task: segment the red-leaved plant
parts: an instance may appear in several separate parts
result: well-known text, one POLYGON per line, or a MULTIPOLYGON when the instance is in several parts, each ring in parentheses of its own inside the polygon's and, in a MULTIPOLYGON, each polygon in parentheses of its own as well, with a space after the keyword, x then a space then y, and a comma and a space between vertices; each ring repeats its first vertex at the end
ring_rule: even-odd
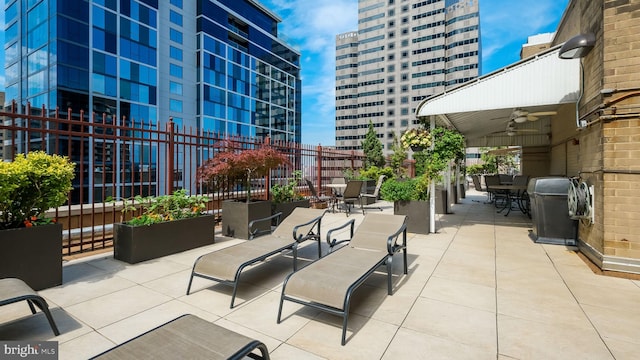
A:
POLYGON ((248 203, 251 199, 251 179, 268 175, 270 169, 289 163, 288 158, 280 152, 267 144, 261 146, 257 148, 249 149, 243 148, 243 144, 237 141, 229 140, 218 142, 214 147, 216 150, 214 157, 207 160, 202 166, 198 168, 198 176, 199 180, 215 185, 228 184, 232 184, 237 181, 243 181, 246 189, 248 203))

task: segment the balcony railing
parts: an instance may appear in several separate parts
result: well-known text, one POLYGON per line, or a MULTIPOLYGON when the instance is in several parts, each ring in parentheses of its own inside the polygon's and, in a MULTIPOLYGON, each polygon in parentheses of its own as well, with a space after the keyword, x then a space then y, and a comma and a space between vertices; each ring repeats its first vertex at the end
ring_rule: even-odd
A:
MULTIPOLYGON (((121 218, 118 205, 104 203, 109 196, 117 199, 130 198, 136 195, 163 195, 184 188, 192 194, 206 195, 210 198, 207 211, 218 214, 222 200, 240 197, 245 189, 238 183, 232 191, 208 189, 196 179, 196 168, 216 153, 215 143, 230 139, 225 135, 204 130, 177 126, 169 119, 165 123, 139 119, 118 118, 110 114, 68 110, 64 113, 44 108, 31 108, 29 104, 18 109, 15 102, 8 111, 0 111, 0 130, 3 161, 11 161, 17 154, 37 150, 68 156, 76 165, 76 174, 67 205, 49 211, 48 216, 55 217, 63 226, 63 256, 112 247, 112 224, 121 218)), ((299 170, 321 190, 332 178, 343 176, 343 169, 356 169, 362 168, 364 153, 349 151, 341 151, 324 147, 275 141, 269 144, 288 156, 290 164, 272 170, 270 176, 254 181, 251 193, 268 199, 270 186, 276 183, 285 183, 294 170, 299 170)), ((234 142, 241 150, 262 146, 267 139, 233 137, 234 142)), ((303 181, 300 186, 307 190, 303 181)))

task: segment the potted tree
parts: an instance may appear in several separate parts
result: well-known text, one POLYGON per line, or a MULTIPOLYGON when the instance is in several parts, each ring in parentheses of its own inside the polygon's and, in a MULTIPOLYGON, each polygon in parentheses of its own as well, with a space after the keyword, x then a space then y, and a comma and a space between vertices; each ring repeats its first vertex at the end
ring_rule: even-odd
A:
POLYGON ((206 206, 207 198, 203 196, 189 196, 184 188, 176 191, 172 194, 155 197, 145 197, 137 196, 132 199, 126 199, 122 201, 121 222, 114 225, 114 258, 131 264, 172 254, 214 243, 214 215, 208 215, 204 213, 206 206), (128 215, 138 210, 142 208, 142 213, 134 217, 128 215))
POLYGON ((309 207, 310 205, 309 199, 305 199, 298 190, 299 183, 302 178, 302 171, 297 170, 292 173, 292 177, 288 179, 287 183, 282 185, 280 184, 276 184, 271 187, 272 213, 273 214, 280 212, 282 213, 282 218, 284 218, 291 214, 296 207, 309 207))
MULTIPOLYGON (((451 161, 456 161, 463 160, 465 155, 464 148, 465 148, 463 136, 457 131, 441 127, 436 127, 429 132, 429 148, 425 148, 413 154, 416 161, 416 175, 426 174, 428 178, 434 181, 440 180, 443 171, 447 169, 451 161)), ((449 213, 449 205, 447 197, 447 191, 445 187, 440 187, 436 189, 436 213, 444 214, 449 213)))
POLYGON ((429 185, 431 180, 425 175, 416 178, 401 180, 394 178, 388 180, 383 183, 380 191, 381 196, 384 200, 394 202, 394 215, 407 215, 407 231, 415 233, 426 234, 430 232, 430 223, 429 219, 430 215, 429 198, 429 185))
MULTIPOLYGON (((225 140, 215 145, 216 151, 215 155, 198 168, 198 178, 202 181, 207 183, 214 188, 225 188, 229 191, 239 182, 246 194, 244 198, 222 201, 222 231, 223 235, 244 239, 249 239, 248 223, 254 220, 269 217, 271 213, 271 202, 267 200, 259 200, 251 198, 252 186, 252 180, 268 175, 271 169, 289 162, 286 156, 267 144, 253 149, 247 149, 237 142, 230 140, 225 140)), ((268 230, 269 223, 262 222, 257 226, 263 226, 257 230, 268 230)))
POLYGON ((62 284, 62 225, 55 223, 55 219, 45 217, 45 211, 62 205, 67 201, 69 191, 71 190, 75 164, 71 163, 68 158, 56 155, 49 155, 39 150, 26 154, 18 154, 13 162, 0 162, 0 277, 19 277, 35 290, 40 290, 62 284))

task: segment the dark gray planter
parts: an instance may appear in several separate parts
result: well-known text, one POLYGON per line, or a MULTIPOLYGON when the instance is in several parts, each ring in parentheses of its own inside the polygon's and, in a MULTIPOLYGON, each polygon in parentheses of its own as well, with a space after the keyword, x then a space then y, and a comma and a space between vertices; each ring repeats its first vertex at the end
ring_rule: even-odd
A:
POLYGON ((447 197, 447 190, 443 188, 436 188, 435 191, 435 201, 436 205, 435 210, 436 210, 436 214, 446 214, 450 213, 449 210, 448 202, 447 197))
POLYGON ((285 218, 293 212, 296 207, 303 207, 308 208, 310 207, 310 203, 309 199, 301 199, 303 200, 291 201, 293 202, 275 203, 272 204, 272 214, 275 214, 279 212, 282 212, 281 220, 285 218))
MULTIPOLYGON (((248 225, 250 221, 268 217, 271 216, 271 201, 267 200, 253 201, 249 202, 232 200, 227 200, 222 202, 222 233, 226 236, 242 239, 249 239, 248 225)), ((270 223, 266 222, 261 222, 257 225, 260 232, 269 230, 270 223)))
POLYGON ((430 230, 430 220, 429 201, 413 200, 409 201, 394 201, 394 215, 403 215, 407 216, 407 231, 409 232, 423 234, 429 234, 430 230))
POLYGON ((459 189, 460 197, 461 199, 465 199, 466 197, 466 192, 465 185, 463 184, 459 184, 460 191, 459 189))
POLYGON ((114 224, 114 258, 132 264, 184 251, 214 243, 214 215, 205 215, 198 217, 172 221, 149 225, 135 226, 120 223, 114 224))
POLYGON ((24 281, 36 291, 60 285, 62 284, 62 224, 52 224, 24 228, 0 230, 0 278, 15 277, 24 281))

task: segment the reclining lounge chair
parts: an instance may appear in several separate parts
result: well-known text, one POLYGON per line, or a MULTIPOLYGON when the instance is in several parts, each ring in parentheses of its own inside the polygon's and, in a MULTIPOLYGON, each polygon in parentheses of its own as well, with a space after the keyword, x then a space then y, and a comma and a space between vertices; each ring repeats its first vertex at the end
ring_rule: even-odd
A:
POLYGON ((333 229, 327 234, 327 240, 332 248, 342 241, 330 240, 332 232, 351 225, 351 238, 346 245, 315 261, 302 269, 291 274, 284 281, 278 313, 277 322, 280 323, 284 299, 305 305, 343 317, 342 334, 342 345, 346 344, 346 333, 350 303, 354 291, 379 267, 386 264, 387 276, 388 294, 392 296, 392 265, 393 255, 402 250, 404 263, 404 274, 407 274, 406 229, 406 216, 376 214, 367 214, 355 233, 353 231, 354 219, 339 228, 333 229), (399 235, 402 234, 402 241, 398 242, 399 235))
MULTIPOLYGON (((244 268, 266 259, 285 250, 293 250, 293 270, 297 270, 297 249, 299 244, 306 240, 316 240, 318 244, 318 256, 321 256, 320 230, 321 222, 325 210, 302 208, 298 207, 287 217, 281 222, 271 234, 253 238, 254 231, 250 240, 239 244, 203 255, 196 259, 192 271, 187 290, 187 295, 189 295, 194 275, 233 286, 233 291, 230 308, 233 308, 240 276, 244 268)), ((249 224, 250 232, 253 224, 262 221, 271 221, 274 216, 263 219, 255 220, 249 224)))
POLYGON ((214 324, 193 315, 184 315, 147 332, 94 357, 93 359, 115 359, 119 360, 128 359, 152 359, 156 360, 163 359, 234 359, 239 360, 248 357, 254 359, 270 359, 267 348, 263 343, 214 324), (253 350, 258 350, 260 355, 256 354, 253 350))
POLYGON ((15 303, 21 301, 27 301, 27 302, 33 315, 36 313, 34 306, 35 305, 44 313, 53 331, 56 336, 60 335, 59 331, 49 310, 47 302, 40 296, 28 285, 20 279, 14 278, 4 278, 0 280, 0 306, 15 303))

